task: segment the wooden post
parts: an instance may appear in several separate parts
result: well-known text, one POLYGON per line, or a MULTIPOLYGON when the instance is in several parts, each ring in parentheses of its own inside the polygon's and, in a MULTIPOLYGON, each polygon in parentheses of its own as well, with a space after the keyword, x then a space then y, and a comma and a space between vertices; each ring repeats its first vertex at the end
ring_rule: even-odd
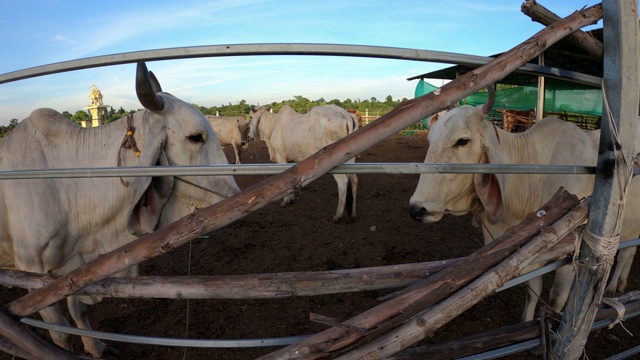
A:
POLYGON ((636 1, 606 0, 603 2, 604 20, 604 66, 603 89, 604 100, 602 128, 594 189, 586 235, 593 240, 593 245, 582 242, 580 249, 578 275, 566 307, 557 335, 551 337, 550 359, 576 359, 581 356, 597 307, 601 300, 614 256, 617 244, 620 236, 621 221, 624 209, 625 189, 632 176, 639 98, 638 85, 638 5, 636 1))

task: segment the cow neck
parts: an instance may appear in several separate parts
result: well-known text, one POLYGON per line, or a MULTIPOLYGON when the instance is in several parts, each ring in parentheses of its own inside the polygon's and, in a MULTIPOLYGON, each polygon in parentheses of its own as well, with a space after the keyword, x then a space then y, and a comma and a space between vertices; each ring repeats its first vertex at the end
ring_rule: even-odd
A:
POLYGON ((221 197, 221 198, 226 199, 229 197, 219 192, 217 192, 213 190, 202 186, 197 184, 178 176, 175 176, 174 178, 187 184, 195 187, 202 190, 221 197))

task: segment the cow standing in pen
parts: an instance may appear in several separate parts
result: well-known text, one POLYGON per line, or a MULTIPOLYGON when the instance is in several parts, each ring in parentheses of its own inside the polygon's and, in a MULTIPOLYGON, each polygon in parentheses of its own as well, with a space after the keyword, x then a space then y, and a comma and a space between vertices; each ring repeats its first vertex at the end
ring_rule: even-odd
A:
MULTIPOLYGON (((18 180, 4 180, 0 182, 1 211, 0 222, 0 267, 39 273, 62 275, 91 261, 97 257, 200 209, 240 192, 232 176, 150 176, 144 177, 81 178, 18 180)), ((16 126, 8 137, 0 140, 0 170, 153 166, 228 164, 216 135, 200 111, 193 106, 161 90, 160 85, 141 61, 137 66, 136 93, 145 109, 120 120, 95 128, 81 128, 52 109, 38 109, 16 126)), ((68 311, 80 329, 91 329, 86 313, 86 305, 99 301, 99 297, 71 296, 67 298, 68 311)), ((85 350, 96 358, 117 353, 100 340, 82 336, 85 350)), ((42 318, 49 323, 69 325, 58 307, 58 303, 40 311, 42 318)), ((51 331, 52 340, 59 346, 71 350, 70 335, 51 331)), ((137 276, 137 266, 118 275, 137 276)))
MULTIPOLYGON (((433 124, 428 133, 429 146, 424 163, 509 164, 533 164, 595 166, 598 156, 599 130, 584 130, 573 124, 556 118, 544 118, 524 133, 512 134, 500 129, 485 119, 493 104, 495 94, 491 91, 487 104, 475 107, 466 105, 449 111, 433 124)), ((485 244, 504 234, 507 229, 520 223, 528 214, 537 210, 548 201, 561 186, 579 197, 589 196, 593 191, 594 175, 544 174, 422 174, 417 187, 410 201, 409 210, 412 217, 424 223, 438 222, 444 214, 463 215, 470 212, 472 208, 480 209, 477 215, 482 224, 485 244)), ((573 266, 566 266, 557 270, 555 280, 550 296, 552 309, 560 311, 566 302, 574 275, 573 266)), ((608 295, 624 291, 636 247, 620 250, 617 260, 617 266, 607 290, 608 295)), ((620 241, 635 239, 640 233, 640 204, 635 200, 626 203, 620 241)), ((528 295, 523 320, 533 320, 537 299, 542 290, 542 278, 538 277, 529 281, 528 295)), ((627 198, 637 200, 640 196, 640 180, 635 178, 631 181, 627 198)))
POLYGON ((248 131, 250 121, 243 116, 219 116, 205 115, 206 118, 216 133, 222 146, 231 145, 234 151, 236 164, 241 164, 241 154, 243 150, 247 148, 248 144, 245 135, 248 131))
MULTIPOLYGON (((264 140, 268 148, 271 161, 279 163, 300 162, 321 149, 349 135, 359 128, 356 116, 335 105, 316 106, 306 114, 299 114, 290 106, 284 105, 278 114, 273 114, 265 107, 254 109, 250 112, 251 122, 249 136, 256 140, 264 140)), ((338 186, 339 199, 336 214, 332 219, 335 223, 345 216, 345 210, 349 220, 356 217, 356 194, 358 180, 356 174, 333 174, 338 186)), ((290 194, 283 199, 282 205, 284 206, 292 202, 295 198, 295 194, 290 194)), ((350 163, 355 163, 355 157, 345 162, 350 163)))

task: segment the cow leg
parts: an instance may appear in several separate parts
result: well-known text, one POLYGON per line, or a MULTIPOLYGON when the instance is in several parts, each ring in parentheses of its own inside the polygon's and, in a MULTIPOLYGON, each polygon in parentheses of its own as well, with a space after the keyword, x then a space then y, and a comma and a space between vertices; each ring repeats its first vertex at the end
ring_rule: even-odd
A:
POLYGON ((240 151, 237 143, 233 142, 232 145, 234 152, 236 160, 235 159, 235 164, 241 164, 240 159, 240 151))
MULTIPOLYGON (((93 330, 92 329, 87 316, 87 306, 85 302, 92 304, 98 301, 90 301, 90 297, 69 296, 67 299, 67 304, 69 312, 79 329, 93 330)), ((98 339, 95 338, 82 336, 81 338, 86 352, 90 354, 95 358, 101 358, 106 354, 112 355, 117 357, 118 353, 115 349, 111 348, 98 339)))
POLYGON ((336 215, 332 218, 331 222, 337 222, 344 216, 346 200, 348 183, 348 178, 346 174, 333 174, 334 178, 337 184, 338 190, 338 202, 337 206, 336 215))
POLYGON ((628 276, 631 268, 636 251, 636 247, 632 247, 630 248, 623 249, 618 252, 616 264, 614 272, 611 278, 610 282, 605 291, 605 295, 609 297, 613 297, 624 292, 626 288, 628 276))
POLYGON ((356 208, 356 197, 357 193, 358 179, 356 174, 350 174, 346 176, 348 176, 350 184, 352 197, 351 212, 351 217, 353 218, 357 217, 356 208))
POLYGON ((541 293, 543 285, 543 280, 541 276, 539 276, 527 281, 527 293, 525 307, 523 315, 521 320, 524 322, 529 321, 534 319, 536 307, 537 303, 539 299, 539 294, 541 293))
MULTIPOLYGON (((63 326, 69 326, 67 319, 63 315, 58 304, 54 304, 39 311, 39 313, 43 320, 48 323, 55 324, 63 326)), ((52 341, 57 345, 69 351, 72 351, 71 335, 56 331, 49 331, 52 341)))
POLYGON ((270 156, 270 161, 274 162, 278 162, 276 153, 271 144, 270 141, 265 141, 266 144, 268 149, 268 152, 270 156))
POLYGON ((560 312, 564 306, 568 298, 575 275, 575 267, 571 265, 566 265, 556 270, 555 277, 550 293, 550 304, 553 310, 557 312, 560 312))

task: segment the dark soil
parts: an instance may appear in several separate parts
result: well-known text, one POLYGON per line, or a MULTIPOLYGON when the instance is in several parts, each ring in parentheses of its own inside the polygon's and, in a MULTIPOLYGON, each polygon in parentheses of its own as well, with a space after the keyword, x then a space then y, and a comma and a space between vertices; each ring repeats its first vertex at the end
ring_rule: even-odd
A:
MULTIPOLYGON (((408 202, 418 181, 418 175, 378 175, 359 175, 357 203, 358 217, 354 222, 334 224, 329 221, 334 214, 337 200, 337 186, 331 175, 326 175, 304 188, 293 205, 286 207, 273 203, 212 234, 211 240, 200 239, 141 265, 141 275, 222 275, 333 270, 429 261, 466 256, 483 245, 481 232, 473 226, 469 217, 445 217, 440 223, 425 225, 412 220, 407 212, 408 202)), ((201 339, 243 339, 284 337, 317 333, 328 327, 308 320, 311 312, 344 321, 379 304, 378 297, 394 290, 384 290, 332 295, 261 300, 189 300, 147 299, 108 299, 91 307, 89 316, 95 329, 107 332, 147 336, 201 339)), ((487 298, 448 324, 422 343, 438 343, 519 322, 524 302, 524 287, 519 286, 487 298)), ((278 348, 220 349, 189 348, 143 345, 106 341, 121 352, 121 359, 254 359, 278 348)), ((419 134, 408 136, 396 135, 362 154, 358 162, 423 162, 426 150, 426 136, 419 134)), ((639 344, 640 324, 636 319, 626 321, 624 326, 636 336, 632 338, 620 325, 611 330, 605 329, 590 337, 586 349, 590 359, 602 359, 639 344)), ((252 142, 242 156, 243 163, 269 162, 266 147, 262 142, 252 142)), ((18 289, 2 289, 0 300, 3 305, 19 297, 25 291, 18 289)), ((237 176, 240 188, 245 188, 262 180, 267 176, 237 176)), ((630 290, 638 289, 638 271, 636 265, 631 273, 630 290)), ((521 353, 507 359, 534 359, 538 357, 521 353)), ((82 352, 82 345, 78 338, 74 338, 75 351, 82 352)), ((224 149, 230 159, 234 159, 231 149, 224 149)), ((12 359, 8 354, 0 354, 0 359, 12 359)))

